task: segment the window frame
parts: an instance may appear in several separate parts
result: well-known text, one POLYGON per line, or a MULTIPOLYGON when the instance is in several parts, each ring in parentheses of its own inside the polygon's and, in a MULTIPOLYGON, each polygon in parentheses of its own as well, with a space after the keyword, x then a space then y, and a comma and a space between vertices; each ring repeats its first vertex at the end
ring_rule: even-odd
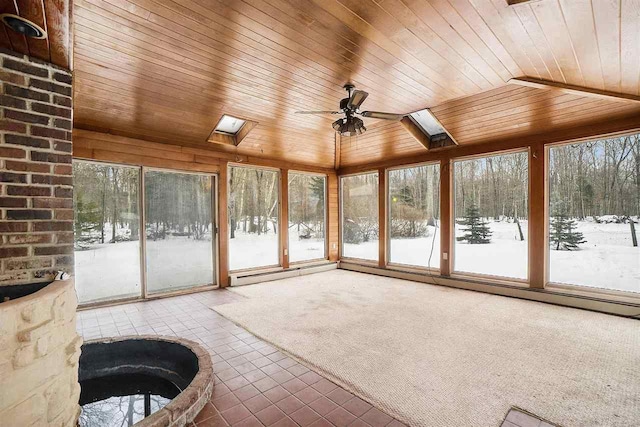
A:
POLYGON ((500 284, 507 284, 513 286, 530 289, 531 279, 530 262, 531 248, 531 242, 528 232, 527 245, 527 256, 526 267, 527 273, 525 278, 519 278, 479 273, 459 271, 455 269, 456 245, 456 189, 455 168, 456 162, 466 161, 512 154, 527 153, 527 227, 529 232, 529 219, 531 215, 531 150, 532 146, 527 146, 511 149, 494 151, 466 156, 454 157, 450 158, 450 171, 451 175, 450 194, 450 201, 451 205, 450 214, 450 233, 449 237, 450 249, 449 257, 450 263, 450 277, 461 279, 480 279, 489 283, 500 284))
MULTIPOLYGON (((288 170, 287 173, 288 177, 292 174, 305 175, 319 177, 323 177, 324 181, 323 208, 324 242, 323 257, 290 262, 289 265, 301 266, 300 265, 316 263, 320 261, 328 260, 329 256, 328 209, 328 175, 319 173, 295 170, 288 170)), ((288 193, 287 195, 287 203, 288 201, 287 212, 286 237, 288 254, 287 255, 290 260, 291 255, 291 248, 289 236, 289 220, 291 201, 288 193)), ((289 194, 289 184, 287 181, 287 191, 289 194)))
MULTIPOLYGON (((343 196, 344 178, 366 175, 376 175, 378 178, 378 191, 376 197, 377 202, 376 204, 377 208, 376 210, 379 214, 380 206, 380 199, 379 194, 380 178, 378 169, 348 174, 339 176, 339 239, 340 243, 339 248, 339 259, 369 266, 379 266, 380 258, 379 249, 376 260, 344 256, 344 195, 343 196)), ((378 213, 378 227, 380 231, 380 218, 378 213)))
MULTIPOLYGON (((389 172, 398 170, 414 168, 426 166, 437 166, 438 172, 438 183, 440 185, 442 169, 442 162, 438 160, 416 163, 399 166, 390 167, 385 169, 385 180, 386 186, 385 190, 386 206, 386 229, 387 229, 385 246, 386 256, 386 266, 392 269, 419 272, 440 273, 440 264, 442 249, 438 250, 438 267, 422 266, 395 262, 391 262, 391 203, 389 172)), ((440 189, 438 184, 438 220, 442 222, 441 211, 442 197, 440 193, 440 189)), ((432 255, 436 255, 435 250, 432 255)), ((427 257, 427 263, 430 261, 427 257)))
POLYGON ((230 218, 227 214, 227 224, 228 230, 226 238, 227 240, 227 267, 229 276, 242 275, 246 273, 265 273, 279 271, 283 270, 282 209, 282 172, 280 168, 247 164, 229 162, 227 166, 227 204, 226 209, 229 210, 229 201, 231 197, 231 184, 230 186, 231 174, 229 169, 233 168, 256 169, 266 170, 276 172, 277 176, 277 192, 278 232, 277 236, 278 246, 278 264, 273 264, 232 270, 229 265, 231 240, 230 237, 230 218))

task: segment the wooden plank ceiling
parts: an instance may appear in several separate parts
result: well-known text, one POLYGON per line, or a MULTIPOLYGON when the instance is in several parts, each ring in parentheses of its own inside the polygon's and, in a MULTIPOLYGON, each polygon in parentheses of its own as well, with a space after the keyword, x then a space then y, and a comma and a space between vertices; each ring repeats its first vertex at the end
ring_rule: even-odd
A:
MULTIPOLYGON (((461 145, 478 144, 518 139, 528 143, 537 138, 547 141, 584 137, 583 127, 594 127, 609 122, 629 122, 625 119, 636 117, 635 125, 640 128, 640 103, 619 102, 567 94, 559 91, 530 88, 516 85, 507 85, 464 98, 450 101, 433 108, 433 112, 461 145)), ((397 122, 378 123, 370 131, 357 138, 342 138, 340 166, 344 167, 425 153, 425 149, 397 122)))
POLYGON ((7 49, 46 61, 67 69, 71 69, 70 7, 69 0, 1 0, 0 5, 0 14, 9 14, 18 15, 31 21, 47 32, 47 37, 43 39, 28 38, 12 30, 4 25, 0 24, 0 46, 7 49))
MULTIPOLYGON (((335 140, 330 124, 336 117, 293 115, 299 109, 335 109, 343 95, 342 85, 349 81, 370 93, 363 109, 404 113, 430 107, 460 144, 476 143, 565 127, 639 112, 633 105, 504 84, 511 78, 523 76, 629 94, 640 95, 640 0, 543 0, 508 6, 506 0, 78 0, 74 2, 75 61, 74 126, 155 141, 202 147, 221 114, 229 114, 260 123, 237 148, 222 147, 218 149, 327 167, 334 166, 335 140)), ((416 145, 398 124, 364 119, 370 131, 360 137, 342 140, 341 157, 343 165, 388 156, 411 154, 416 145)))

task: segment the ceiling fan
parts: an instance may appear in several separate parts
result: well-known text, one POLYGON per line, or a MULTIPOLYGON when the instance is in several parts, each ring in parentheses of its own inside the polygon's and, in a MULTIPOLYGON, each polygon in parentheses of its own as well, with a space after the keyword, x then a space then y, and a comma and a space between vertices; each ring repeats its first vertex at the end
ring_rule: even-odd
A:
POLYGON ((355 115, 364 117, 397 121, 403 118, 405 114, 400 114, 369 111, 360 111, 360 107, 369 95, 366 91, 356 90, 354 85, 350 84, 346 84, 344 88, 348 93, 348 97, 340 101, 340 111, 296 111, 297 114, 344 114, 345 118, 338 119, 331 126, 342 135, 347 136, 359 135, 365 132, 366 128, 362 120, 355 115))

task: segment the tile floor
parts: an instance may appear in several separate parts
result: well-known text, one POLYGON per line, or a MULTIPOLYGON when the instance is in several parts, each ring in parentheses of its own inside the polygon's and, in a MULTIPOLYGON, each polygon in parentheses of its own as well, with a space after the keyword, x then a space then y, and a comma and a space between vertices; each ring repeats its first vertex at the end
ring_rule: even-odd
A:
POLYGON ((190 427, 231 426, 302 426, 401 427, 403 424, 302 365, 214 312, 208 307, 244 298, 228 291, 217 290, 182 296, 80 311, 76 327, 85 340, 103 337, 144 334, 157 334, 183 337, 200 343, 210 352, 216 373, 216 384, 212 398, 190 427))

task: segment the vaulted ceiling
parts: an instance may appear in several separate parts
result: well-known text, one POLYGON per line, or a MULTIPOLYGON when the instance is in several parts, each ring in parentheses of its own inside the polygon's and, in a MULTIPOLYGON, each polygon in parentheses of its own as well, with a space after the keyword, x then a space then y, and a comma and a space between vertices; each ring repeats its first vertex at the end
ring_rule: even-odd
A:
MULTIPOLYGON (((505 85, 511 78, 524 76, 621 93, 640 95, 640 0, 539 0, 511 6, 504 0, 74 0, 74 120, 75 126, 156 141, 202 146, 221 115, 230 114, 260 123, 238 147, 221 149, 317 165, 333 165, 335 152, 334 133, 330 126, 335 117, 294 115, 298 109, 335 109, 344 94, 342 87, 347 81, 370 93, 364 109, 404 113, 430 107, 461 145, 545 130, 640 113, 638 104, 612 102, 542 90, 505 85)), ((389 132, 377 149, 367 144, 367 133, 358 141, 344 141, 343 157, 353 146, 380 153, 408 153, 419 148, 397 124, 364 119, 371 132, 389 132)))

